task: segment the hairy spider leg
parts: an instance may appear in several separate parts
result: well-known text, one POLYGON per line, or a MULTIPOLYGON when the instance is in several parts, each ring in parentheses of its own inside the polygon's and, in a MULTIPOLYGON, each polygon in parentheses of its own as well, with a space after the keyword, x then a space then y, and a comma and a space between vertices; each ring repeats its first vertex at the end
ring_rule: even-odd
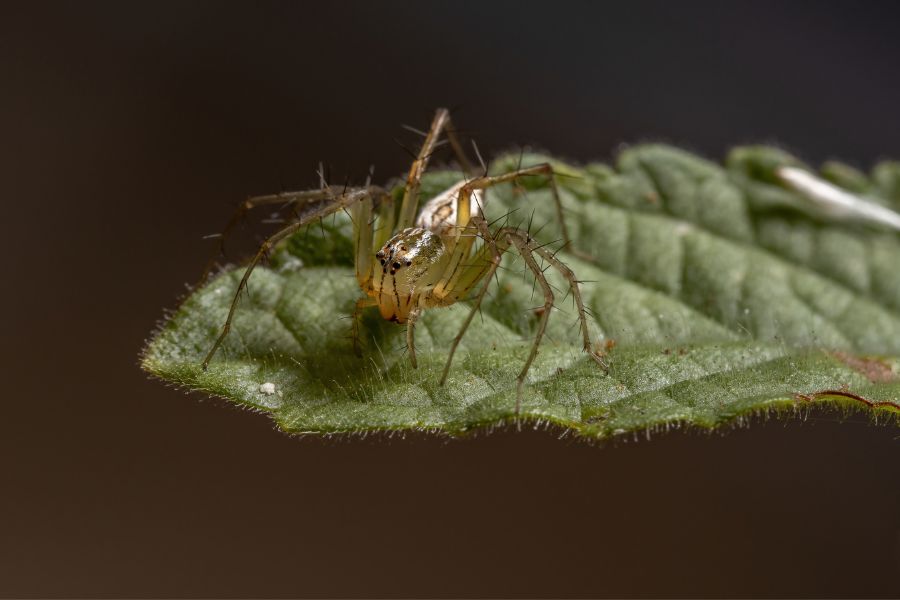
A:
POLYGON ((360 287, 365 291, 369 288, 372 279, 373 259, 372 261, 374 238, 373 207, 372 197, 362 199, 350 208, 350 217, 352 222, 354 234, 355 264, 356 277, 360 287))
POLYGON ((469 161, 458 139, 456 130, 451 125, 448 118, 445 130, 448 140, 455 155, 463 171, 467 177, 471 177, 474 173, 474 167, 469 161))
POLYGON ((470 285, 459 291, 460 298, 480 280, 484 278, 484 283, 476 297, 472 307, 452 343, 439 384, 443 386, 446 382, 455 352, 474 316, 478 311, 492 279, 501 262, 502 252, 496 242, 495 238, 491 233, 486 222, 483 217, 476 215, 472 220, 484 242, 484 245, 471 264, 464 267, 466 273, 472 273, 470 285), (486 262, 488 268, 483 271, 477 265, 482 262, 486 262))
POLYGON ((354 232, 355 270, 358 283, 365 296, 357 300, 351 317, 352 323, 351 334, 354 352, 358 356, 362 355, 359 332, 360 319, 364 309, 378 304, 376 298, 369 294, 372 284, 374 263, 373 255, 390 237, 393 227, 394 213, 392 195, 381 192, 378 217, 373 219, 373 197, 367 197, 352 205, 349 210, 354 232))
MULTIPOLYGON (((327 199, 333 199, 347 191, 346 187, 339 189, 333 186, 324 185, 324 178, 322 187, 318 189, 286 192, 250 197, 240 204, 219 235, 217 255, 225 256, 225 243, 236 225, 241 222, 252 209, 263 206, 278 204, 284 207, 290 206, 296 216, 298 211, 306 204, 327 199)), ((382 228, 377 233, 386 241, 390 236, 394 220, 393 197, 386 193, 381 195, 379 207, 379 215, 382 228), (386 229, 386 234, 380 233, 386 229)), ((207 280, 215 265, 215 256, 208 263, 201 277, 200 284, 207 280)), ((372 188, 370 184, 370 177, 366 179, 365 187, 372 188)))
POLYGON ((552 166, 547 162, 498 175, 478 177, 466 182, 460 189, 457 201, 457 210, 456 214, 457 224, 456 241, 453 245, 452 255, 448 263, 448 274, 441 278, 444 283, 435 286, 433 294, 440 299, 450 294, 450 290, 458 287, 458 280, 465 271, 464 266, 476 237, 479 237, 479 233, 468 226, 472 217, 470 197, 477 190, 485 190, 504 183, 514 182, 521 177, 545 175, 549 181, 563 237, 564 247, 570 243, 559 193, 553 175, 552 166))
POLYGON ((599 349, 592 344, 586 317, 587 313, 579 287, 579 282, 573 271, 564 263, 557 258, 555 253, 549 252, 545 247, 537 245, 534 240, 529 238, 529 249, 538 254, 549 263, 568 281, 578 314, 583 341, 583 350, 604 369, 608 369, 608 365, 599 353, 599 349))
POLYGON ((276 244, 310 223, 325 217, 339 210, 346 209, 364 201, 371 207, 372 198, 382 196, 386 193, 379 188, 372 186, 364 188, 352 188, 335 195, 331 201, 306 211, 297 221, 286 226, 265 239, 247 266, 234 295, 223 329, 202 363, 202 368, 206 370, 211 360, 229 332, 234 315, 239 301, 241 292, 245 289, 250 276, 255 267, 269 254, 276 244))
MULTIPOLYGON (((371 250, 373 254, 385 244, 393 235, 396 218, 396 214, 393 195, 386 193, 382 197, 377 209, 377 215, 375 218, 375 222, 370 225, 373 227, 373 246, 371 250)), ((368 260, 371 262, 374 256, 370 255, 368 260)))
POLYGON ((362 357, 362 348, 360 342, 360 319, 365 308, 377 306, 377 300, 371 296, 367 295, 357 299, 351 318, 352 323, 351 336, 354 352, 357 357, 362 357))
MULTIPOLYGON (((527 232, 508 227, 502 228, 492 236, 482 215, 470 215, 470 196, 475 191, 514 181, 519 177, 542 174, 549 176, 563 233, 568 242, 558 191, 553 178, 552 166, 545 163, 503 174, 473 179, 461 187, 457 202, 457 240, 445 274, 431 292, 440 304, 450 304, 463 298, 482 278, 487 277, 474 305, 452 345, 441 381, 445 382, 456 349, 480 304, 492 277, 498 267, 501 253, 511 246, 516 248, 542 288, 545 298, 544 309, 530 354, 517 378, 516 414, 519 414, 525 378, 538 351, 554 301, 552 289, 534 258, 534 252, 546 260, 568 280, 577 308, 583 342, 583 348, 600 366, 607 367, 592 346, 586 314, 577 279, 572 271, 554 255, 539 245, 527 232), (484 239, 484 246, 471 257, 475 236, 484 239)), ((408 333, 408 344, 411 337, 408 333)))
POLYGON ((257 207, 274 204, 291 205, 295 210, 309 202, 320 201, 334 196, 338 193, 329 188, 294 192, 287 192, 254 197, 250 197, 241 203, 227 223, 219 236, 216 255, 211 258, 203 272, 200 280, 201 284, 207 281, 216 263, 216 256, 225 256, 225 242, 235 227, 246 215, 249 211, 257 207))
POLYGON ((512 245, 522 257, 543 291, 545 300, 538 328, 528 357, 517 378, 516 416, 520 411, 525 378, 538 352, 555 298, 554 294, 542 270, 535 261, 534 253, 547 261, 568 281, 577 309, 584 351, 604 369, 608 366, 597 353, 591 339, 584 306, 577 279, 571 269, 524 231, 508 227, 500 229, 496 234, 491 234, 483 218, 477 215, 473 220, 483 238, 487 241, 473 264, 465 267, 466 271, 475 272, 475 277, 468 276, 459 280, 472 280, 471 285, 452 291, 452 295, 461 297, 483 277, 484 283, 477 296, 471 309, 457 335, 453 340, 441 379, 441 386, 445 383, 456 350, 477 311, 499 265, 502 252, 512 245), (487 262, 483 254, 485 249, 491 254, 487 262))
POLYGON ((417 363, 415 347, 414 330, 415 324, 424 309, 418 305, 408 313, 407 320, 406 340, 411 364, 414 369, 417 368, 417 363))
POLYGON ((515 230, 501 232, 501 239, 505 239, 515 246, 543 290, 545 300, 537 331, 528 356, 524 365, 517 377, 517 385, 515 415, 519 415, 525 378, 538 351, 539 346, 544 334, 549 317, 554 301, 554 294, 543 272, 535 260, 531 248, 532 239, 526 233, 515 230))
POLYGON ((426 170, 430 159, 438 144, 441 133, 445 133, 455 154, 467 176, 471 175, 473 168, 466 156, 451 124, 449 111, 445 108, 439 108, 436 113, 417 157, 412 164, 406 181, 403 199, 397 224, 397 231, 413 226, 416 217, 418 205, 418 196, 422 177, 426 170))

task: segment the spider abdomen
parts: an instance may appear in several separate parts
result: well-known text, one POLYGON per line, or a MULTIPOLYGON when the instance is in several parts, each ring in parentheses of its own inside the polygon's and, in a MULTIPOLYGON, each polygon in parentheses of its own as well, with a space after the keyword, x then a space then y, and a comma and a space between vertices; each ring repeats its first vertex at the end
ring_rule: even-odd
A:
MULTIPOLYGON (((416 220, 416 225, 421 228, 427 229, 439 235, 445 235, 458 225, 457 205, 460 192, 466 181, 461 181, 428 201, 422 208, 416 220)), ((470 198, 470 215, 480 215, 484 204, 483 190, 477 189, 472 191, 470 198)))

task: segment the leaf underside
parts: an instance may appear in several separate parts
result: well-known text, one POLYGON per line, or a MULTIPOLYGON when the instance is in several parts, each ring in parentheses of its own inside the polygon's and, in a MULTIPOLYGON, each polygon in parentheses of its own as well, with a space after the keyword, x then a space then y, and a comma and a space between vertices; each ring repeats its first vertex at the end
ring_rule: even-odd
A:
MULTIPOLYGON (((723 167, 672 147, 642 144, 622 151, 614 168, 603 165, 576 167, 553 160, 574 245, 594 260, 578 259, 564 248, 559 255, 576 273, 593 316, 592 327, 610 365, 607 373, 580 350, 575 311, 564 281, 550 269, 545 273, 558 292, 545 339, 527 380, 520 418, 531 422, 556 424, 592 438, 685 425, 711 428, 758 413, 793 413, 815 405, 862 410, 876 418, 895 421, 900 412, 900 240, 897 232, 820 219, 803 198, 777 185, 771 175, 774 167, 801 163, 776 148, 750 147, 734 149, 723 167)), ((223 323, 242 268, 224 272, 188 297, 146 347, 142 367, 163 379, 270 413, 283 431, 321 433, 426 430, 456 435, 514 418, 515 378, 528 354, 543 297, 511 251, 457 352, 447 385, 438 385, 448 347, 471 307, 468 302, 426 311, 416 331, 419 369, 411 369, 405 348, 405 328, 382 320, 374 308, 363 316, 361 359, 352 352, 349 315, 361 294, 353 274, 351 224, 343 213, 299 233, 278 248, 268 267, 255 270, 227 341, 206 372, 199 365, 223 323)), ((500 223, 529 227, 540 242, 553 245, 561 236, 547 184, 537 178, 490 191, 486 213, 500 223)), ((825 163, 820 175, 840 186, 896 209, 900 208, 900 163, 881 163, 867 176, 843 164, 825 163)), ((454 183, 460 174, 442 171, 425 177, 424 198, 454 183)), ((521 161, 518 155, 497 159, 491 172, 508 172, 521 161)), ((534 155, 520 157, 526 166, 549 158, 534 155)))

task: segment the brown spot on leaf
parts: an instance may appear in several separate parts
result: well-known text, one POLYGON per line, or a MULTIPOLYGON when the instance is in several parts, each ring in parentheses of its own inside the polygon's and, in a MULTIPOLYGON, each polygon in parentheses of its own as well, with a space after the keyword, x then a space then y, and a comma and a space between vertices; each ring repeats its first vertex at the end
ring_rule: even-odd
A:
POLYGON ((806 394, 800 393, 793 394, 794 399, 806 402, 810 402, 825 397, 842 397, 852 399, 862 403, 872 408, 889 408, 900 411, 900 404, 888 401, 874 401, 857 394, 844 390, 823 390, 806 394))
POLYGON ((892 382, 897 380, 898 376, 891 368, 888 364, 874 358, 867 358, 856 356, 843 352, 832 352, 833 356, 854 370, 862 374, 873 383, 886 382, 892 382))

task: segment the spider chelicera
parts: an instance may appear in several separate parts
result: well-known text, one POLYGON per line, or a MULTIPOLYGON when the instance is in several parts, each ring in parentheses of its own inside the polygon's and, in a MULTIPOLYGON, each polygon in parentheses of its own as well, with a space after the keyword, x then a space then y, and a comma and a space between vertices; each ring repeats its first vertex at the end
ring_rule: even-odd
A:
POLYGON ((570 243, 552 165, 543 163, 492 176, 485 174, 464 179, 425 203, 417 217, 418 198, 422 177, 442 134, 446 136, 466 173, 473 172, 451 127, 449 110, 438 109, 419 153, 409 170, 399 214, 386 190, 370 184, 355 188, 337 188, 323 183, 321 189, 253 197, 244 202, 229 227, 250 208, 281 203, 291 208, 295 220, 266 239, 246 266, 221 332, 201 364, 205 370, 228 334, 239 300, 253 270, 277 244, 303 227, 340 210, 348 211, 353 222, 356 277, 364 296, 357 301, 353 317, 354 340, 358 339, 358 320, 363 309, 377 305, 383 318, 407 326, 406 341, 412 366, 416 367, 414 326, 425 309, 448 306, 466 298, 479 282, 484 281, 462 326, 452 342, 440 382, 444 385, 457 347, 478 310, 505 250, 516 249, 544 293, 544 304, 529 355, 517 377, 516 415, 519 411, 527 373, 538 352, 554 302, 554 293, 535 257, 539 257, 556 269, 568 282, 577 309, 584 351, 603 368, 607 368, 592 341, 578 280, 570 268, 522 229, 504 226, 492 231, 483 214, 484 191, 494 186, 530 176, 542 176, 549 180, 565 245, 570 243), (477 237, 484 243, 475 245, 477 237))

